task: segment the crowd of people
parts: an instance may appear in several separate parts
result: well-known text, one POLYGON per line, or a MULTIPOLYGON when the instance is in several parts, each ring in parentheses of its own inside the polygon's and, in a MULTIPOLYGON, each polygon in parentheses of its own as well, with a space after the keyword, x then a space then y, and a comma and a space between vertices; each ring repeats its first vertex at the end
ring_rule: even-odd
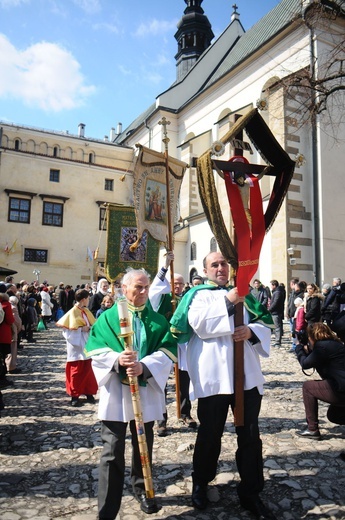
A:
POLYGON ((167 273, 174 259, 174 252, 167 252, 164 264, 152 281, 144 269, 129 269, 120 283, 112 287, 105 278, 91 284, 76 286, 22 281, 17 285, 11 277, 0 284, 0 408, 4 407, 1 391, 12 383, 5 375, 22 371, 17 365, 18 353, 24 343, 35 342, 35 332, 40 324, 44 331, 53 323, 60 328, 66 342, 66 391, 74 408, 82 405, 81 395, 90 403, 96 403, 95 396, 99 391, 99 415, 103 448, 100 463, 98 500, 100 520, 115 519, 121 505, 125 470, 124 454, 127 424, 132 436, 132 460, 131 477, 134 497, 139 501, 141 509, 148 514, 158 511, 157 503, 147 492, 138 440, 138 435, 144 435, 151 467, 155 422, 157 436, 167 436, 166 387, 168 378, 174 363, 179 417, 186 426, 196 431, 192 473, 192 505, 202 511, 208 506, 207 488, 216 475, 223 432, 229 409, 236 413, 234 370, 234 350, 236 341, 244 343, 244 395, 242 424, 235 424, 238 446, 235 458, 240 478, 237 490, 240 505, 262 520, 276 518, 260 498, 264 487, 262 445, 259 428, 259 413, 263 395, 264 381, 259 357, 269 357, 271 346, 279 348, 282 344, 284 318, 290 322, 291 348, 303 370, 313 369, 321 379, 311 378, 303 384, 302 392, 306 415, 307 429, 296 433, 302 437, 317 440, 321 439, 318 412, 318 401, 329 403, 327 418, 335 424, 345 425, 345 284, 338 278, 320 288, 313 282, 307 283, 296 278, 291 279, 289 294, 283 284, 272 278, 269 288, 255 278, 245 298, 239 296, 236 287, 231 287, 229 265, 220 252, 209 253, 204 259, 203 275, 195 274, 189 284, 178 272, 167 280, 167 273), (140 427, 132 405, 130 378, 137 378, 143 421, 140 427), (129 351, 124 332, 128 325, 133 335, 133 349, 129 351), (241 325, 235 325, 235 314, 239 303, 244 304, 241 325), (191 416, 192 400, 197 400, 197 421, 191 416), (123 317, 120 302, 126 301, 127 316, 123 317))
MULTIPOLYGON (((30 283, 25 280, 15 283, 13 276, 8 276, 0 285, 0 303, 3 316, 0 325, 0 406, 3 410, 4 406, 1 390, 13 385, 13 381, 6 376, 10 374, 18 374, 22 372, 19 353, 26 344, 36 343, 35 335, 37 330, 48 330, 48 324, 58 324, 61 317, 65 317, 70 313, 74 313, 80 304, 78 302, 78 291, 83 290, 88 297, 87 306, 90 302, 94 302, 93 308, 95 314, 91 312, 90 324, 97 318, 93 315, 99 313, 113 305, 115 299, 108 291, 109 285, 106 279, 106 290, 99 300, 100 282, 78 285, 74 288, 61 282, 57 286, 50 284, 46 281, 40 283, 36 280, 30 283)), ((71 398, 71 406, 77 406, 81 404, 72 383, 74 377, 71 370, 71 363, 80 360, 84 357, 82 345, 78 356, 75 352, 73 357, 71 344, 66 337, 67 349, 66 378, 66 389, 71 398)), ((98 391, 94 384, 87 395, 89 401, 94 401, 93 395, 98 391)))

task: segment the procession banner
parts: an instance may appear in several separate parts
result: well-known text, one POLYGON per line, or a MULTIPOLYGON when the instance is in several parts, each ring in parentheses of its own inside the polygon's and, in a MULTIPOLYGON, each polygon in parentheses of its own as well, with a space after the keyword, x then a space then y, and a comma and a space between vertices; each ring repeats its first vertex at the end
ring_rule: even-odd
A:
POLYGON ((134 207, 107 205, 107 238, 105 262, 105 269, 106 277, 112 282, 121 277, 129 266, 135 269, 145 268, 152 278, 156 275, 158 268, 159 242, 155 240, 146 232, 143 233, 141 241, 137 248, 133 252, 130 248, 137 240, 138 233, 134 207))
POLYGON ((181 185, 187 164, 169 156, 168 158, 169 176, 169 187, 166 183, 167 173, 167 162, 164 154, 147 148, 137 144, 139 152, 134 171, 133 189, 134 197, 134 203, 138 232, 138 241, 132 246, 132 250, 140 244, 140 240, 146 230, 152 237, 161 242, 166 243, 168 235, 168 219, 167 196, 167 189, 169 189, 170 201, 171 222, 175 222, 177 211, 179 194, 181 185))
POLYGON ((246 295, 250 280, 257 270, 262 241, 264 236, 271 228, 279 212, 293 175, 295 163, 280 145, 267 125, 256 109, 252 110, 240 118, 230 130, 220 141, 224 145, 230 142, 244 130, 264 161, 265 165, 252 165, 247 161, 234 163, 231 159, 227 161, 213 160, 214 151, 210 148, 198 159, 197 164, 199 193, 206 217, 223 255, 237 272, 241 285, 241 289, 246 295), (224 221, 216 187, 214 179, 214 169, 223 178, 225 182, 231 210, 237 244, 233 243, 224 221), (275 178, 267 208, 263 214, 261 194, 257 183, 264 174, 275 178), (247 192, 246 198, 251 201, 248 207, 248 201, 244 201, 244 192, 247 192), (253 222, 247 222, 249 213, 253 222), (239 181, 233 182, 235 178, 239 181))

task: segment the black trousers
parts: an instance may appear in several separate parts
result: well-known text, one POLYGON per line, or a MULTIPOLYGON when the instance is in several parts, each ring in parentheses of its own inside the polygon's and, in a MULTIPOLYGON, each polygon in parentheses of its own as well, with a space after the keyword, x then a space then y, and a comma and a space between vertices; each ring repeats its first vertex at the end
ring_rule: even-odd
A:
MULTIPOLYGON (((207 484, 215 478, 217 470, 217 464, 221 449, 221 439, 226 421, 229 408, 234 409, 234 394, 230 395, 218 395, 198 399, 198 418, 200 422, 193 457, 193 482, 201 484, 207 484)), ((262 444, 259 433, 258 420, 262 398, 257 389, 257 387, 244 392, 244 426, 236 427, 237 441, 236 462, 240 478, 240 482, 237 491, 240 498, 257 496, 263 489, 264 485, 263 471, 262 444)))
POLYGON ((179 373, 180 395, 180 407, 181 417, 190 417, 191 411, 191 402, 189 397, 189 393, 190 379, 188 371, 182 370, 179 369, 179 373))
MULTIPOLYGON (((188 371, 178 369, 179 376, 180 394, 180 412, 182 418, 186 417, 190 417, 192 405, 189 396, 189 391, 190 379, 188 371)), ((167 412, 164 412, 164 420, 157 421, 158 427, 166 427, 167 423, 167 412)), ((165 387, 165 397, 167 394, 167 387, 165 387)))
MULTIPOLYGON (((125 472, 125 443, 127 423, 111 421, 102 421, 101 430, 101 435, 103 446, 99 469, 98 500, 98 508, 100 517, 115 519, 121 506, 125 472)), ((135 422, 129 422, 132 439, 132 449, 131 480, 134 493, 141 494, 145 489, 137 437, 135 422)), ((145 431, 148 451, 151 464, 152 464, 153 432, 153 428, 154 422, 145 423, 145 431)))

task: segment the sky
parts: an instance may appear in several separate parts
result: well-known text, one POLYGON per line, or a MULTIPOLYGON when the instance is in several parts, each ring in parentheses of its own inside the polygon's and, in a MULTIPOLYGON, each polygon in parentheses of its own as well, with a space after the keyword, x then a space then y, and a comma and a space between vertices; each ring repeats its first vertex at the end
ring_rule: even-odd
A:
MULTIPOLYGON (((0 121, 55 131, 66 131, 77 135, 79 122, 85 124, 85 137, 102 139, 121 122, 124 129, 154 102, 156 97, 167 89, 176 80, 176 61, 177 43, 174 36, 186 6, 185 0, 0 0, 0 121)), ((220 35, 230 22, 234 0, 203 0, 202 7, 211 24, 215 38, 220 35)), ((247 30, 279 3, 279 0, 237 0, 237 6, 243 28, 247 30)))

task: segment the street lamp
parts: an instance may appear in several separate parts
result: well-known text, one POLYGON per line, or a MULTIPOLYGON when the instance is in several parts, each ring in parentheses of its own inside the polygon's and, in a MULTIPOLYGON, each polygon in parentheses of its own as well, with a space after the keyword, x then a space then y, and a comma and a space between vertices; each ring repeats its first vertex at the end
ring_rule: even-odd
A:
POLYGON ((38 283, 39 281, 39 279, 40 271, 36 269, 34 271, 33 269, 33 274, 36 276, 37 280, 38 283))

